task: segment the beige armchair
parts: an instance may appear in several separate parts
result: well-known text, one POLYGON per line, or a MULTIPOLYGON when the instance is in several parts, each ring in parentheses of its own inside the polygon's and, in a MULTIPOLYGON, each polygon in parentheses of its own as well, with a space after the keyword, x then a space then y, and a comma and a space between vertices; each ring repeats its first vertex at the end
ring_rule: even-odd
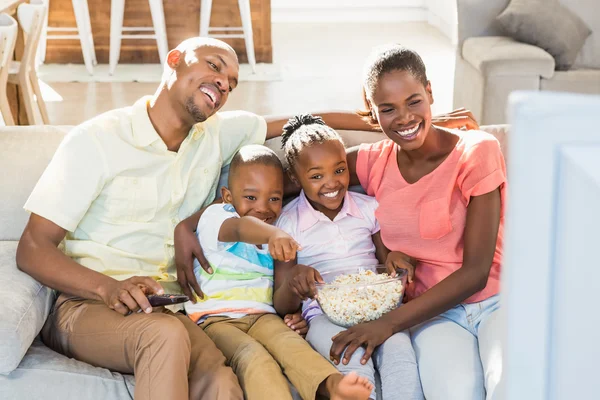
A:
POLYGON ((562 4, 581 17, 592 30, 573 67, 567 71, 555 71, 555 59, 542 48, 516 41, 506 35, 495 19, 509 5, 509 0, 457 0, 458 22, 458 41, 454 87, 454 106, 470 108, 480 124, 498 124, 507 122, 506 107, 509 94, 516 90, 555 91, 600 94, 600 17, 597 0, 560 0, 562 4))

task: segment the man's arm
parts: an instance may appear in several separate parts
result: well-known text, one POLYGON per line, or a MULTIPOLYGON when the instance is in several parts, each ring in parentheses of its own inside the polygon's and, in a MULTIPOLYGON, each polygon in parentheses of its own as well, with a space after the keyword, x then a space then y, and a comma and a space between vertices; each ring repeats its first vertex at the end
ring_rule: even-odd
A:
MULTIPOLYGON (((374 131, 380 130, 378 126, 371 125, 355 112, 345 111, 335 111, 331 112, 318 112, 313 114, 322 117, 325 123, 333 129, 346 130, 351 130, 374 131)), ((291 116, 265 116, 267 123, 267 140, 281 135, 284 126, 291 116)))
POLYGON ((110 307, 123 314, 129 311, 135 311, 141 307, 146 311, 152 309, 146 298, 146 294, 162 292, 161 286, 151 278, 145 277, 138 277, 123 281, 119 281, 78 264, 59 250, 58 246, 66 234, 66 230, 49 220, 35 214, 32 214, 18 245, 16 258, 19 269, 33 277, 41 283, 56 290, 84 298, 103 301, 110 307), (147 293, 138 285, 144 286, 148 289, 147 293))
MULTIPOLYGON (((330 111, 328 112, 316 112, 312 114, 321 116, 326 124, 332 128, 338 130, 380 131, 380 126, 371 124, 361 116, 355 112, 345 111, 330 111)), ((467 129, 478 129, 478 124, 471 112, 463 108, 459 108, 451 112, 432 117, 432 123, 447 128, 459 128, 464 127, 467 129)), ((283 127, 291 116, 264 116, 267 123, 267 134, 266 138, 270 139, 281 135, 283 127)))
MULTIPOLYGON (((196 300, 194 292, 201 298, 203 298, 203 294, 195 276, 193 269, 194 259, 197 259, 202 268, 208 273, 212 275, 213 271, 208 261, 204 255, 201 245, 194 233, 201 216, 210 205, 202 209, 178 223, 174 231, 175 262, 177 273, 177 281, 185 295, 187 295, 194 304, 196 300)), ((216 199, 211 205, 215 204, 222 203, 222 199, 216 199)))
POLYGON ((293 278, 294 271, 293 269, 297 262, 297 260, 295 259, 288 262, 284 262, 276 261, 274 271, 274 286, 273 303, 275 308, 279 315, 283 316, 297 312, 303 302, 298 296, 289 289, 288 280, 293 278))

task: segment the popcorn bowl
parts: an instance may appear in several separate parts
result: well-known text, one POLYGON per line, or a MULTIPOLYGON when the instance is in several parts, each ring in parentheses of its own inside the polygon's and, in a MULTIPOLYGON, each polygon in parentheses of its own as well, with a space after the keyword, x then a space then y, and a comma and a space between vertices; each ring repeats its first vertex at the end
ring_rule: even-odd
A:
POLYGON ((321 274, 325 283, 317 283, 317 301, 323 312, 330 321, 339 326, 348 327, 361 323, 378 319, 384 314, 396 308, 401 304, 407 280, 407 274, 405 270, 397 269, 395 278, 388 275, 386 267, 382 264, 366 267, 343 267, 321 274))

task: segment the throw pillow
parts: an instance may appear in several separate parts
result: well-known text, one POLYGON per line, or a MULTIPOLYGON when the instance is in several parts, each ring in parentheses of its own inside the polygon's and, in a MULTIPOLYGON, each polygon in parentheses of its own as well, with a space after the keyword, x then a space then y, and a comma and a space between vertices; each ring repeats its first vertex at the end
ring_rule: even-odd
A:
POLYGON ((505 10, 496 19, 512 38, 518 41, 534 45, 544 49, 555 58, 557 70, 568 70, 573 64, 578 54, 591 32, 590 28, 583 22, 581 18, 555 0, 512 0, 505 10))

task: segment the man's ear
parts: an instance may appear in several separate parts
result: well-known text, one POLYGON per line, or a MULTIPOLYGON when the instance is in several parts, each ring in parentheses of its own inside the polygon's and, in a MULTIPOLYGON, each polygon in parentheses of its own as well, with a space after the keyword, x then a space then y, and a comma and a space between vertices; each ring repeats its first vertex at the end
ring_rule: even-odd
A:
POLYGON ((173 49, 168 53, 167 58, 167 63, 170 68, 174 70, 179 66, 182 60, 183 55, 181 51, 176 49, 173 49))
POLYGON ((221 189, 221 195, 224 202, 225 203, 231 204, 232 200, 232 195, 228 188, 227 189, 224 185, 221 189))
POLYGON ((431 83, 430 81, 427 81, 427 84, 425 88, 428 95, 429 100, 430 104, 432 104, 434 103, 434 99, 432 94, 431 83))

